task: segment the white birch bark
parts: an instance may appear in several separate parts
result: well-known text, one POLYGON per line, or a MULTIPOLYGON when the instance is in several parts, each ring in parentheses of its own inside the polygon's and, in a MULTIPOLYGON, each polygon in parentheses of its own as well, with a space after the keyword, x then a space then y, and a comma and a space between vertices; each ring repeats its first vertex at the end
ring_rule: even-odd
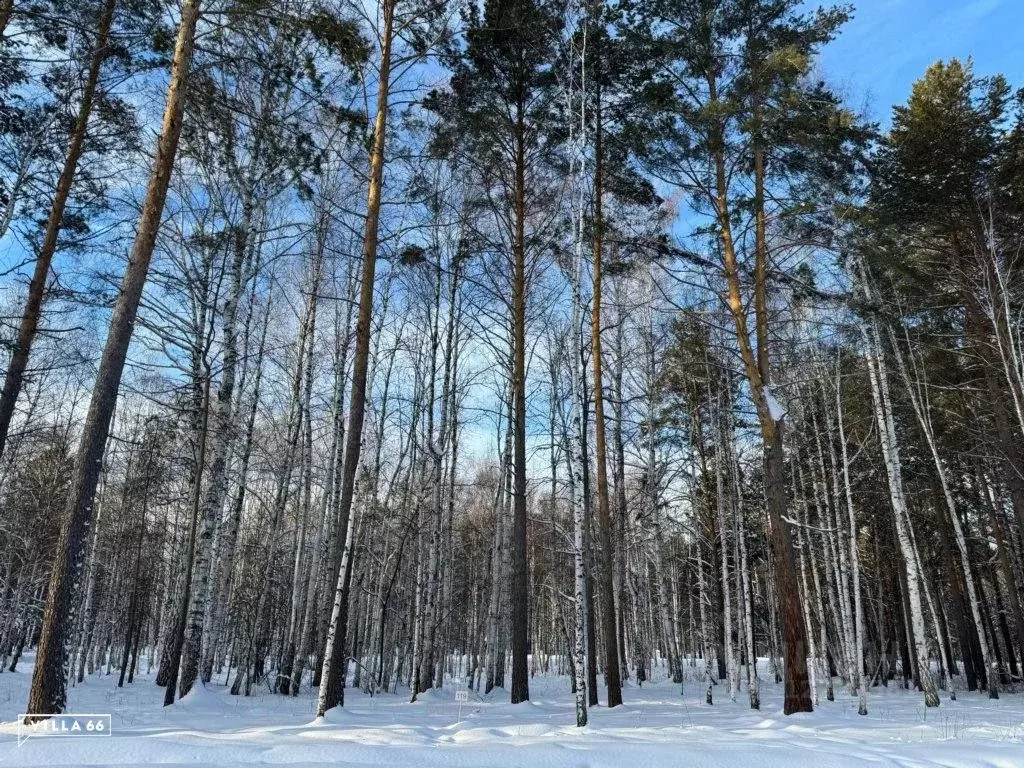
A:
POLYGON ((930 412, 930 403, 922 374, 915 364, 915 381, 911 376, 894 333, 890 327, 889 334, 897 367, 911 401, 915 415, 925 437, 938 477, 952 527, 968 594, 968 600, 985 667, 990 699, 998 699, 998 674, 986 636, 980 610, 980 600, 971 567, 969 551, 955 500, 952 493, 946 468, 937 448, 930 412))
POLYGON ((849 473, 850 462, 846 437, 841 392, 840 361, 837 356, 835 380, 835 401, 839 442, 841 447, 842 477, 849 530, 850 564, 854 605, 855 643, 856 666, 858 678, 858 714, 865 717, 868 713, 867 700, 868 681, 865 668, 864 645, 865 622, 862 593, 860 583, 859 542, 858 527, 856 522, 851 483, 849 473))
MULTIPOLYGON (((573 170, 578 188, 578 206, 573 261, 568 276, 572 300, 569 363, 571 371, 571 388, 572 449, 568 451, 569 465, 569 485, 573 519, 573 564, 574 586, 572 662, 576 681, 575 710, 577 728, 588 724, 587 672, 586 665, 587 643, 587 580, 585 550, 587 521, 584 495, 583 470, 587 458, 584 454, 585 441, 583 411, 583 362, 581 353, 584 343, 582 324, 583 237, 584 233, 585 189, 582 179, 586 179, 584 152, 586 129, 586 37, 587 31, 585 26, 580 51, 581 80, 580 85, 580 133, 575 139, 578 150, 573 155, 573 170)), ((569 97, 571 110, 572 90, 570 86, 569 97)), ((571 129, 576 121, 570 121, 571 129)))
POLYGON ((881 355, 881 345, 876 326, 870 322, 863 322, 861 329, 864 339, 876 421, 878 428, 895 521, 896 535, 905 566, 910 617, 909 619, 917 669, 926 707, 939 706, 939 699, 934 680, 931 673, 921 593, 920 572, 909 530, 909 514, 903 489, 900 455, 888 387, 886 367, 881 355))
POLYGON ((743 500, 739 464, 732 438, 734 431, 734 418, 732 401, 729 395, 731 390, 730 382, 727 378, 723 389, 726 394, 726 405, 725 410, 726 426, 723 438, 723 446, 727 451, 733 484, 734 507, 733 514, 739 553, 739 577, 742 589, 744 622, 746 629, 746 639, 748 698, 751 709, 760 710, 760 692, 756 652, 753 633, 753 618, 752 589, 746 539, 746 529, 743 510, 743 500))
MULTIPOLYGON (((807 551, 809 547, 804 529, 807 523, 806 510, 806 500, 802 499, 800 491, 796 486, 796 472, 791 472, 794 498, 798 500, 797 508, 803 510, 798 525, 794 526, 797 534, 800 576, 803 593, 802 605, 807 633, 809 652, 807 664, 813 705, 817 707, 819 703, 819 695, 817 683, 818 650, 810 608, 812 594, 809 586, 808 579, 807 551)), ((795 457, 795 462, 799 467, 799 458, 795 457)))
MULTIPOLYGON (((723 622, 724 648, 726 658, 730 700, 736 701, 738 690, 739 678, 732 637, 733 618, 732 597, 729 587, 728 554, 728 530, 725 519, 724 454, 721 436, 721 429, 716 429, 716 439, 718 443, 715 454, 716 508, 716 519, 718 534, 721 540, 720 557, 721 580, 724 612, 723 622)), ((711 383, 710 368, 706 366, 709 389, 711 383)), ((709 391, 709 403, 711 396, 709 391)))

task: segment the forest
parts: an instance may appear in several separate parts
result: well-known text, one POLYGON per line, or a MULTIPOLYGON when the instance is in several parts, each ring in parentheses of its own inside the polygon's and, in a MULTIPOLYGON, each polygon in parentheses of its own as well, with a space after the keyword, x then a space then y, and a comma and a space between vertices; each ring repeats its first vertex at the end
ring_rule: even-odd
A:
POLYGON ((963 700, 1024 714, 1024 472, 1024 89, 962 57, 940 59, 921 71, 904 101, 873 117, 824 74, 819 60, 857 10, 777 0, 0 0, 0 667, 0 681, 20 676, 2 720, 72 713, 80 691, 148 689, 147 709, 192 701, 308 701, 307 721, 356 701, 435 702, 461 688, 458 700, 513 705, 561 696, 561 725, 583 726, 656 691, 704 707, 787 716, 842 706, 878 722, 896 700, 930 718, 963 700))

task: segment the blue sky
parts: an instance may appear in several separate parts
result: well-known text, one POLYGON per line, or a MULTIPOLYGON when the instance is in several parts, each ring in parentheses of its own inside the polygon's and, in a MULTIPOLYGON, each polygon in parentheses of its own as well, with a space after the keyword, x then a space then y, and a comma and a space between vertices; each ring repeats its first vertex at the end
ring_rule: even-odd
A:
MULTIPOLYGON (((913 82, 937 59, 973 57, 977 75, 1005 74, 1013 88, 1024 87, 1024 0, 850 0, 855 6, 854 17, 844 28, 840 36, 823 51, 820 64, 825 77, 843 92, 852 107, 866 106, 870 117, 887 123, 892 105, 906 100, 913 82)), ((844 0, 832 0, 839 5, 844 0)))

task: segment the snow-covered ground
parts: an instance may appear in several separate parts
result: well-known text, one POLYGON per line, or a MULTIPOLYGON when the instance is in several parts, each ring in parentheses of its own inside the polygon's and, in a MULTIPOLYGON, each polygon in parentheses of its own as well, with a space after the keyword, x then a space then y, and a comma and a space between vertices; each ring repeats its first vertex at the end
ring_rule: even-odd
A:
POLYGON ((652 768, 664 766, 702 768, 822 768, 866 766, 1024 768, 1024 694, 1007 695, 996 703, 976 694, 959 693, 957 702, 944 695, 941 708, 925 712, 919 695, 895 687, 871 689, 869 717, 857 716, 855 699, 837 692, 837 702, 822 701, 816 712, 785 717, 781 713, 781 688, 764 683, 762 711, 750 711, 742 694, 734 704, 720 685, 713 708, 705 705, 699 684, 689 681, 681 698, 678 686, 665 682, 624 689, 626 705, 611 711, 600 706, 591 710, 591 724, 585 729, 574 728, 573 701, 566 678, 536 677, 531 682, 531 702, 513 707, 502 690, 484 698, 474 697, 460 709, 451 686, 408 704, 407 696, 379 695, 373 698, 348 690, 345 711, 331 711, 325 723, 314 723, 314 697, 308 692, 294 699, 262 692, 249 698, 230 696, 222 685, 199 690, 170 708, 162 708, 162 690, 146 677, 118 690, 115 676, 96 675, 69 693, 69 712, 113 714, 111 736, 33 737, 18 745, 15 718, 25 707, 32 659, 28 656, 21 672, 0 674, 0 766, 115 765, 244 765, 261 764, 485 768, 652 768))

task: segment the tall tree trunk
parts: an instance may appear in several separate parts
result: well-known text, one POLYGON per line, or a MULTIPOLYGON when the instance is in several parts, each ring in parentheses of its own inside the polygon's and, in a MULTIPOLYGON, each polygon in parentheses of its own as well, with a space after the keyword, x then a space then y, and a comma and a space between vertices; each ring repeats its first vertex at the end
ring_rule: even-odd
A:
MULTIPOLYGON (((3 454, 11 422, 29 359, 31 347, 36 334, 48 276, 55 252, 67 202, 71 193, 79 161, 83 152, 90 116, 103 62, 108 54, 108 39, 117 0, 104 0, 99 16, 94 47, 72 135, 46 223, 25 306, 0 395, 0 457, 3 454)), ((3 0, 0 4, 0 39, 11 15, 12 0, 3 0)))
MULTIPOLYGON (((605 650, 605 677, 608 694, 607 706, 611 708, 622 704, 622 699, 613 572, 615 559, 612 543, 612 526, 608 485, 603 384, 603 367, 601 337, 602 282, 603 150, 601 107, 600 69, 598 66, 595 82, 595 192, 593 251, 593 292, 591 314, 591 347, 595 428, 595 451, 598 512, 598 532, 601 554, 598 576, 598 589, 600 596, 602 632, 605 650)), ((596 59, 600 61, 600 43, 595 41, 596 59)), ((601 34, 595 29, 595 38, 601 34)))
POLYGON ((904 561, 908 635, 912 636, 912 642, 915 652, 915 677, 920 683, 926 707, 939 706, 939 698, 930 669, 921 592, 921 576, 911 536, 909 514, 903 489, 900 456, 888 387, 887 374, 881 351, 881 341, 876 327, 871 323, 865 323, 862 330, 866 347, 875 414, 889 486, 897 540, 904 561))
POLYGON ((529 699, 528 676, 528 569, 526 547, 527 530, 526 435, 526 350, 525 331, 526 321, 525 182, 526 147, 525 103, 522 96, 515 105, 514 214, 512 301, 512 383, 514 416, 513 455, 511 570, 510 582, 512 673, 511 703, 516 704, 529 699))
MULTIPOLYGON (((208 682, 212 676, 214 656, 222 634, 223 618, 228 609, 230 578, 233 566, 241 517, 244 506, 246 485, 253 444, 253 437, 261 390, 271 303, 268 296, 267 304, 263 317, 255 363, 255 376, 244 441, 237 467, 238 474, 237 487, 221 525, 221 530, 217 540, 208 606, 209 616, 204 618, 203 658, 202 679, 208 682)), ((240 407, 245 388, 243 379, 238 405, 240 407)))
POLYGON ((448 300, 449 314, 446 322, 445 353, 443 368, 439 426, 434 434, 434 415, 436 396, 437 355, 441 342, 439 325, 440 321, 443 274, 439 260, 435 277, 435 293, 431 342, 430 382, 427 389, 429 469, 428 478, 431 509, 431 526, 425 588, 423 638, 417 683, 413 691, 413 701, 418 693, 432 688, 435 676, 434 661, 437 628, 434 616, 438 609, 441 596, 440 585, 444 490, 443 463, 448 437, 452 392, 452 363, 455 352, 453 345, 456 319, 455 311, 458 265, 454 261, 451 270, 448 300))
POLYGON ((206 462, 210 405, 210 379, 207 374, 202 400, 202 406, 197 438, 197 450, 195 464, 196 470, 192 479, 192 484, 188 534, 188 540, 179 576, 182 585, 175 608, 165 650, 167 661, 164 702, 164 706, 168 706, 174 702, 180 668, 181 654, 186 632, 192 581, 194 573, 194 558, 201 506, 202 470, 206 462))
POLYGON ((865 634, 866 628, 860 579, 861 574, 859 552, 859 529, 856 520, 852 487, 849 470, 850 464, 843 411, 840 362, 837 358, 835 381, 836 420, 841 451, 842 484, 843 486, 849 538, 849 551, 854 607, 854 616, 856 671, 858 679, 858 714, 864 716, 868 715, 867 702, 867 688, 869 681, 866 674, 865 661, 865 634))
POLYGON ((932 425, 924 382, 918 377, 916 381, 912 380, 894 332, 888 329, 897 367, 911 401, 915 415, 924 435, 933 460, 946 508, 946 513, 951 524, 967 591, 967 598, 974 622, 988 681, 989 698, 998 699, 998 675, 994 673, 993 662, 981 620, 979 596, 971 570, 970 558, 965 537, 944 464, 939 454, 932 425))
POLYGON ((127 352, 158 232, 180 137, 189 69, 191 65, 200 0, 184 0, 173 59, 165 109, 152 172, 136 236, 112 316, 83 432, 48 589, 27 712, 33 714, 61 713, 66 705, 65 670, 68 636, 74 624, 73 595, 80 567, 100 471, 101 458, 108 434, 127 352))
MULTIPOLYGON (((588 459, 586 451, 583 384, 584 376, 582 353, 583 344, 581 283, 583 278, 584 186, 580 183, 573 265, 568 275, 572 300, 571 325, 568 341, 568 363, 570 367, 572 433, 568 438, 572 447, 567 446, 567 456, 569 467, 568 479, 573 520, 573 564, 574 586, 572 663, 575 683, 575 710, 577 727, 585 727, 588 721, 587 637, 588 629, 587 577, 586 566, 587 523, 584 476, 585 466, 588 459)), ((580 147, 584 144, 586 110, 584 97, 581 101, 581 128, 580 147)), ((580 151, 578 161, 580 166, 578 183, 583 179, 583 153, 580 151)), ((584 43, 581 66, 585 79, 585 55, 586 47, 584 43)), ((580 89, 585 96, 586 81, 582 78, 580 89)))
MULTIPOLYGON (((319 610, 321 614, 317 629, 318 654, 315 660, 311 684, 319 687, 323 659, 326 655, 326 641, 331 612, 324 609, 333 598, 331 587, 336 584, 344 546, 344 533, 337 525, 344 457, 345 417, 345 375, 352 338, 352 321, 357 283, 349 266, 345 274, 346 296, 343 333, 339 332, 339 316, 335 313, 335 334, 342 337, 340 343, 336 342, 332 440, 336 446, 332 457, 331 482, 327 487, 332 523, 328 535, 328 556, 322 600, 324 604, 319 610)), ((381 419, 381 430, 386 416, 388 388, 392 362, 389 362, 385 383, 381 419)), ((381 432, 377 441, 379 455, 383 441, 381 432)), ((387 292, 385 292, 383 307, 387 307, 387 292)))
MULTIPOLYGON (((768 348, 767 265, 768 254, 765 230, 765 151, 755 140, 755 244, 754 297, 757 349, 752 348, 733 234, 725 155, 719 150, 713 157, 715 181, 713 202, 721 241, 727 290, 726 301, 735 326, 735 335, 759 421, 764 451, 765 493, 775 576, 775 588, 782 620, 785 681, 784 714, 813 710, 806 661, 806 629, 800 607, 792 540, 786 516, 787 506, 785 484, 784 433, 784 413, 769 389, 770 377, 768 348)), ((709 83, 711 103, 719 103, 717 80, 710 76, 709 83)))
MULTIPOLYGON (((611 370, 611 396, 613 400, 612 463, 614 470, 612 485, 615 500, 614 505, 615 512, 612 529, 614 535, 612 550, 616 556, 613 577, 613 585, 616 607, 616 626, 620 660, 620 672, 624 680, 629 678, 629 651, 625 629, 626 621, 626 599, 629 580, 627 573, 628 551, 626 545, 627 510, 625 468, 625 450, 623 433, 624 407, 622 389, 623 359, 623 330, 625 326, 621 301, 616 300, 618 316, 615 329, 613 350, 615 362, 611 370)), ((616 249, 614 244, 611 249, 611 260, 616 261, 616 249)), ((618 295, 620 283, 613 280, 613 288, 618 295)), ((638 633, 633 633, 632 637, 639 639, 638 633)), ((636 608, 635 600, 632 607, 636 608)))
POLYGON ((362 249, 363 264, 356 329, 349 416, 346 434, 338 512, 338 528, 346 542, 336 584, 317 705, 317 717, 322 717, 329 708, 344 705, 344 686, 347 667, 346 641, 348 602, 351 579, 351 512, 361 445, 366 400, 370 337, 378 245, 389 93, 393 26, 396 0, 382 0, 383 24, 376 110, 370 155, 368 198, 362 249))
MULTIPOLYGON (((726 658, 730 700, 735 702, 739 685, 739 675, 732 637, 732 599, 729 588, 728 557, 728 530, 725 517, 724 454, 722 448, 724 440, 719 422, 716 426, 715 475, 716 515, 717 529, 721 544, 720 549, 720 573, 724 611, 723 616, 724 626, 723 639, 726 658)), ((710 388, 711 376, 707 375, 707 379, 710 388)), ((711 395, 709 391, 709 403, 711 395)))
POLYGON ((725 405, 724 409, 725 423, 722 429, 722 449, 726 452, 733 491, 732 496, 734 500, 733 517, 737 543, 737 563, 739 587, 742 594, 742 607, 745 630, 747 665, 748 698, 751 709, 758 710, 760 706, 760 693, 753 621, 753 590, 747 548, 747 532, 744 517, 740 467, 734 444, 734 408, 731 395, 732 387, 732 374, 726 373, 722 388, 725 394, 725 405))
POLYGON ((212 560, 214 528, 223 506, 228 484, 228 458, 236 431, 233 422, 233 412, 238 353, 236 322, 238 310, 245 288, 244 270, 252 208, 251 201, 246 200, 241 221, 235 231, 233 255, 229 270, 230 285, 224 308, 222 329, 223 343, 223 369, 213 417, 211 455, 208 484, 200 515, 201 523, 195 567, 194 586, 189 597, 190 605, 179 680, 179 696, 186 696, 193 686, 199 671, 203 632, 217 588, 217 579, 211 577, 211 568, 220 569, 219 564, 212 560))
POLYGON ((296 651, 301 639, 302 619, 305 615, 304 602, 310 598, 306 588, 311 582, 303 576, 306 559, 306 543, 312 499, 312 480, 311 473, 312 451, 312 433, 311 406, 315 356, 313 352, 316 336, 317 313, 324 260, 326 236, 326 213, 317 228, 316 241, 313 257, 311 286, 304 322, 308 327, 309 353, 306 357, 299 411, 303 416, 300 420, 303 425, 299 486, 301 490, 300 513, 295 532, 289 615, 283 657, 272 687, 274 691, 289 695, 291 691, 296 651))

